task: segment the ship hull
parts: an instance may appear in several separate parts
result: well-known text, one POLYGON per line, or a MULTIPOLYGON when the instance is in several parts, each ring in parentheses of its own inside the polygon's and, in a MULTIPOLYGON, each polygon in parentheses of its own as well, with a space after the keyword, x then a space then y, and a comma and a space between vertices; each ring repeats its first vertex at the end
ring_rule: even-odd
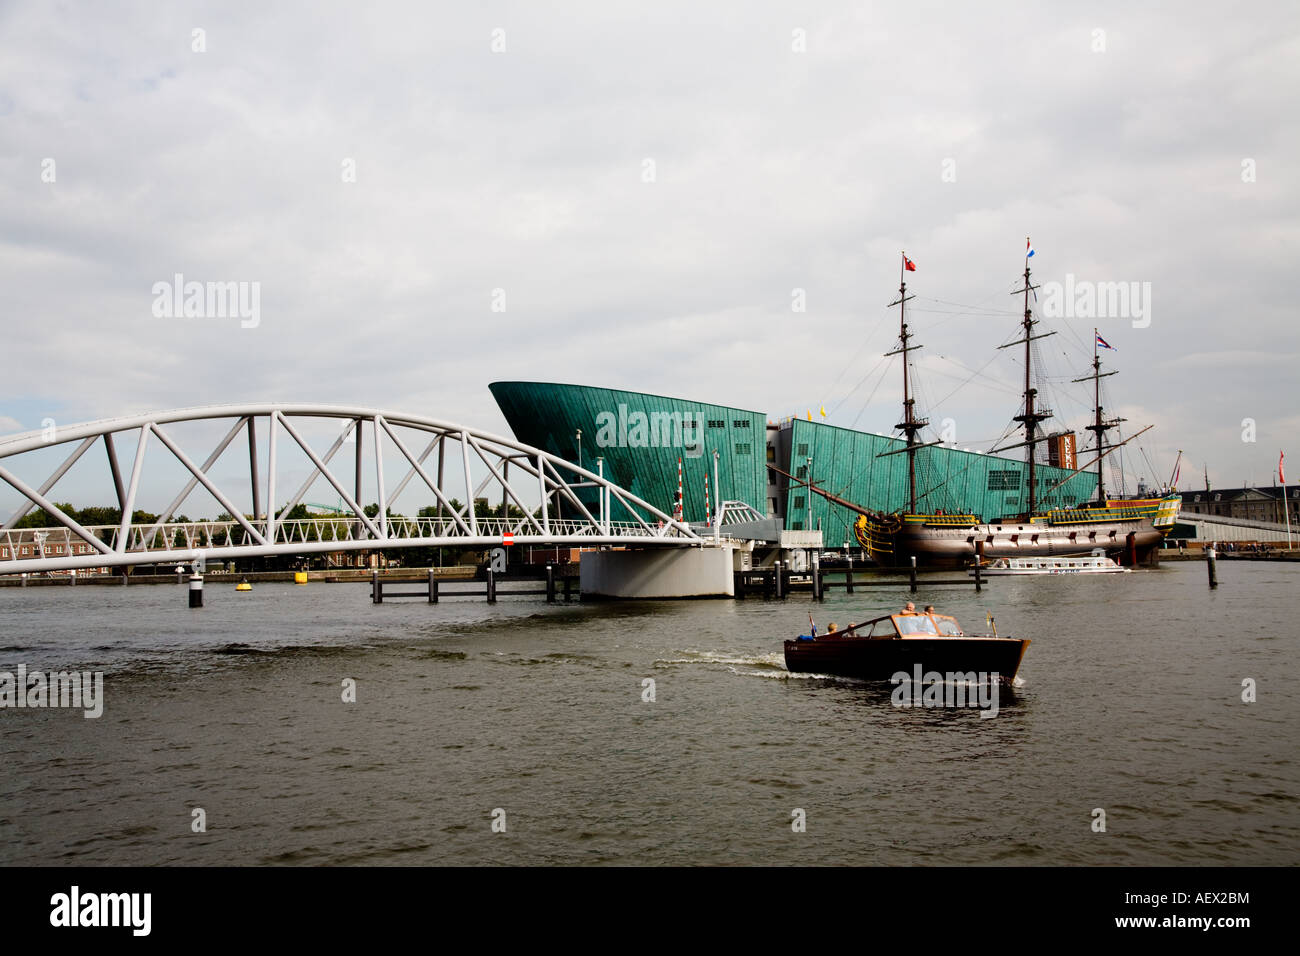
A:
POLYGON ((1023 557, 1048 557, 1091 554, 1100 552, 1126 566, 1147 563, 1164 538, 1164 533, 1147 520, 1120 522, 1102 522, 1056 527, 1033 524, 983 523, 957 528, 904 526, 894 533, 894 552, 900 565, 909 565, 911 557, 916 557, 918 566, 939 567, 963 567, 980 554, 984 559, 1023 557))

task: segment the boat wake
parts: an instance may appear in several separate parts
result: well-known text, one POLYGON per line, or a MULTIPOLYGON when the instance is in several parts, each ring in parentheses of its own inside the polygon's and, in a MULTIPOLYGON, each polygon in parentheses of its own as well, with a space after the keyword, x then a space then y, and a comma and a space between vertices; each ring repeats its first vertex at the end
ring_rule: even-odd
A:
POLYGON ((686 657, 657 659, 654 666, 668 666, 697 664, 727 666, 732 665, 743 665, 764 667, 784 670, 784 659, 782 653, 772 653, 749 657, 740 657, 708 651, 695 651, 687 650, 682 652, 686 657))
POLYGON ((846 679, 834 675, 815 673, 793 673, 786 669, 783 653, 776 652, 749 657, 723 654, 709 651, 688 651, 681 652, 687 656, 655 660, 654 667, 693 665, 704 665, 721 667, 738 676, 751 677, 779 680, 801 680, 805 679, 841 681, 846 679))
POLYGON ((811 679, 816 680, 860 683, 852 679, 840 677, 834 675, 802 672, 798 673, 788 671, 783 666, 775 670, 751 671, 744 671, 735 666, 730 666, 726 669, 739 676, 752 677, 780 680, 796 680, 811 679))

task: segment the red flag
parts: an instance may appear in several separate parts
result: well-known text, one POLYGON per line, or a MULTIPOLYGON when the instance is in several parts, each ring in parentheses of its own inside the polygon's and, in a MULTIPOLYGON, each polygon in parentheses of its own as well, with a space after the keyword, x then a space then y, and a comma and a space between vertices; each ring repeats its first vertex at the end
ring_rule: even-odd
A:
POLYGON ((904 266, 907 271, 916 271, 916 268, 914 262, 906 257, 904 253, 904 266))
POLYGON ((1284 467, 1284 454, 1280 450, 1279 457, 1279 466, 1278 470, 1279 474, 1279 480, 1282 485, 1285 485, 1286 483, 1283 467, 1284 467))

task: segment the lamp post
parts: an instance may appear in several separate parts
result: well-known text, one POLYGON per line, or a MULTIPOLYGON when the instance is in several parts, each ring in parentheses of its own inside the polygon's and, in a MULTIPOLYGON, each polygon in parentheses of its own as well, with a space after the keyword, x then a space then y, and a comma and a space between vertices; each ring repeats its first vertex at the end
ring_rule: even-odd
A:
POLYGON ((577 429, 576 434, 578 454, 578 467, 582 468, 582 460, 581 443, 582 433, 581 429, 577 429))
POLYGON ((596 460, 598 471, 598 475, 601 480, 597 487, 599 506, 599 522, 603 533, 608 535, 608 517, 606 509, 606 503, 605 488, 603 482, 603 456, 599 456, 596 460))
POLYGON ((720 453, 716 448, 713 453, 713 462, 715 497, 715 512, 711 522, 713 524, 715 545, 720 544, 721 522, 723 515, 723 497, 719 477, 719 463, 720 453))

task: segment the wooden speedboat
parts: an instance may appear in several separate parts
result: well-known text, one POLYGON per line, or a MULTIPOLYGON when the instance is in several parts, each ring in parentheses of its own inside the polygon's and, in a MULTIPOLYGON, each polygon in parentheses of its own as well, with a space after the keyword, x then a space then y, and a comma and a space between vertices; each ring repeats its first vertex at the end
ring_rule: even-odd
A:
POLYGON ((787 670, 797 673, 817 673, 871 680, 889 681, 900 674, 939 672, 951 680, 993 680, 1010 683, 1016 675, 1030 640, 992 635, 967 635, 952 616, 917 612, 886 615, 831 633, 785 641, 784 651, 787 670))
MULTIPOLYGON (((1103 554, 1045 557, 1003 557, 984 562, 980 567, 980 575, 985 576, 1054 575, 1070 574, 1121 573, 1132 570, 1121 566, 1103 554)), ((973 576, 976 570, 972 566, 967 573, 973 576)))

